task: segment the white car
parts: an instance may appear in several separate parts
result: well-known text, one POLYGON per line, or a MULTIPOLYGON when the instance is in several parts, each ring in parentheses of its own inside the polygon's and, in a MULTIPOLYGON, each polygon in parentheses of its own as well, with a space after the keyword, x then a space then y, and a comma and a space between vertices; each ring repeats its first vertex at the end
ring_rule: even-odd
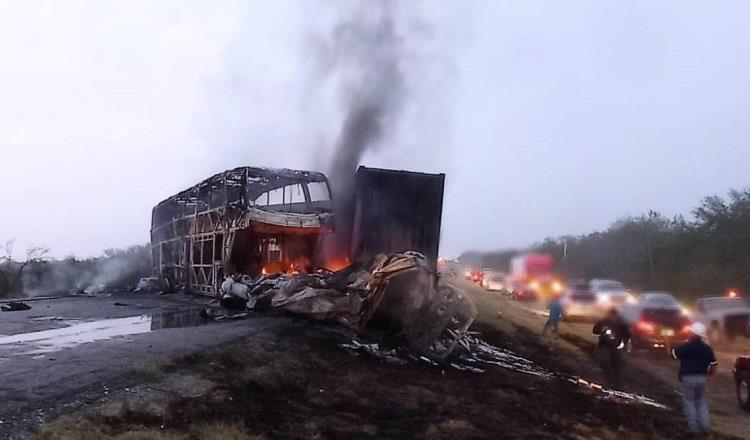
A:
POLYGON ((744 299, 739 297, 730 297, 707 297, 699 299, 696 303, 696 308, 692 316, 693 321, 703 323, 709 331, 709 339, 714 343, 724 340, 732 340, 738 336, 750 337, 748 325, 750 325, 750 307, 744 299))
POLYGON ((487 290, 492 291, 501 291, 506 289, 505 279, 506 279, 505 275, 500 273, 489 273, 489 275, 486 271, 482 283, 483 287, 487 290))
POLYGON ((614 308, 619 309, 626 304, 634 302, 634 298, 623 284, 614 280, 595 279, 590 282, 591 289, 597 297, 600 305, 603 308, 614 308))
POLYGON ((574 284, 567 289, 562 298, 565 319, 577 318, 580 319, 596 319, 602 317, 602 310, 598 302, 597 297, 591 290, 587 284, 574 284))

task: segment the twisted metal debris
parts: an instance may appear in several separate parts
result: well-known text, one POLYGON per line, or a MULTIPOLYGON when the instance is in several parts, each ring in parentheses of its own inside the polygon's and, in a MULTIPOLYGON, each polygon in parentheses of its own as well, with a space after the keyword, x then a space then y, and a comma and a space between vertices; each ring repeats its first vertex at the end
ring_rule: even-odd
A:
POLYGON ((482 340, 478 332, 465 331, 453 334, 457 343, 463 350, 458 351, 448 360, 443 363, 439 363, 426 357, 400 353, 396 350, 390 350, 380 349, 379 344, 365 344, 355 340, 350 344, 342 344, 341 347, 370 355, 392 362, 394 357, 401 356, 416 362, 426 363, 433 366, 442 367, 448 366, 455 370, 476 373, 486 373, 488 368, 495 366, 549 380, 561 380, 597 393, 601 398, 614 399, 641 404, 665 410, 670 408, 646 396, 606 388, 600 384, 588 381, 579 377, 551 371, 537 365, 532 361, 504 348, 497 347, 482 340))
POLYGON ((224 303, 239 302, 250 310, 278 309, 320 320, 335 321, 362 334, 375 332, 418 355, 437 360, 446 359, 459 344, 458 336, 464 334, 472 323, 476 314, 475 306, 464 292, 451 284, 440 283, 423 255, 417 252, 406 252, 389 255, 380 254, 365 262, 358 262, 336 272, 327 272, 267 275, 254 280, 247 276, 227 277, 222 285, 224 303))

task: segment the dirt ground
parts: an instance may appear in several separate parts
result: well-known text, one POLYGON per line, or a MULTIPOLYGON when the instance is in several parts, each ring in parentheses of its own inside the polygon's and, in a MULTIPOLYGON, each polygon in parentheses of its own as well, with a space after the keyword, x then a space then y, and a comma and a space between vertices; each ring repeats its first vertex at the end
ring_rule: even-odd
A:
MULTIPOLYGON (((742 410, 737 403, 732 368, 737 355, 750 353, 750 342, 746 340, 738 341, 732 344, 724 344, 714 347, 719 365, 715 376, 711 377, 708 389, 713 429, 724 434, 742 437, 750 437, 748 430, 750 415, 742 410)), ((662 351, 655 352, 639 352, 627 358, 625 389, 637 390, 640 386, 638 378, 643 374, 653 377, 676 393, 679 388, 677 373, 678 363, 662 351)), ((596 359, 596 340, 591 331, 591 322, 563 322, 560 328, 560 339, 547 341, 553 345, 585 357, 596 359)), ((522 303, 500 299, 501 309, 514 316, 513 320, 534 331, 541 331, 545 318, 538 313, 544 308, 540 304, 522 303)))
MULTIPOLYGON (((708 388, 713 430, 718 433, 745 438, 750 438, 748 426, 750 415, 739 407, 736 400, 735 387, 732 371, 735 358, 739 355, 750 353, 750 341, 736 341, 732 345, 723 344, 715 348, 719 365, 715 376, 711 377, 708 388)), ((679 397, 679 382, 677 376, 678 363, 664 352, 639 352, 627 358, 624 376, 624 388, 629 391, 640 392, 647 392, 649 384, 653 383, 679 397), (644 376, 650 379, 644 381, 644 376)), ((599 362, 596 346, 596 338, 591 334, 591 322, 565 322, 561 324, 559 338, 550 337, 544 341, 553 348, 567 351, 581 360, 587 359, 599 362)), ((543 306, 535 303, 524 303, 508 300, 492 293, 476 293, 480 298, 489 296, 488 303, 496 307, 518 325, 536 332, 540 332, 546 319, 542 314, 543 306)), ((598 377, 606 383, 600 369, 598 377)), ((675 407, 680 408, 679 402, 675 407)))
MULTIPOLYGON (((262 331, 253 332, 251 325, 245 324, 246 333, 225 343, 200 348, 183 355, 167 356, 111 382, 107 395, 56 413, 34 431, 40 439, 149 438, 578 438, 681 438, 685 436, 677 393, 669 382, 634 365, 626 371, 626 390, 645 394, 670 408, 666 410, 604 397, 599 392, 555 378, 540 377, 499 367, 490 367, 483 373, 472 373, 415 361, 391 362, 342 348, 354 336, 340 328, 282 316, 250 317, 242 322, 264 319, 268 320, 262 331)), ((586 339, 574 332, 564 332, 559 340, 541 340, 537 335, 544 318, 513 301, 469 287, 480 313, 474 328, 480 331, 484 340, 496 346, 514 351, 548 370, 582 377, 602 384, 605 380, 586 339)))

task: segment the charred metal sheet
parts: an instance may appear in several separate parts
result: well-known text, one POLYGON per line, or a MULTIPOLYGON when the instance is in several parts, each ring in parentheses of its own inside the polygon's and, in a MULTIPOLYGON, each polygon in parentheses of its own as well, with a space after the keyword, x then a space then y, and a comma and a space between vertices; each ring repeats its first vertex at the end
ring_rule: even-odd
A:
POLYGON ((369 258, 380 253, 391 253, 411 250, 419 252, 426 256, 432 271, 436 270, 440 235, 445 175, 369 168, 360 166, 356 174, 356 183, 353 230, 352 235, 352 254, 355 259, 369 258))
POLYGON ((22 311, 31 309, 31 306, 21 301, 11 301, 0 306, 0 309, 5 312, 10 311, 22 311))

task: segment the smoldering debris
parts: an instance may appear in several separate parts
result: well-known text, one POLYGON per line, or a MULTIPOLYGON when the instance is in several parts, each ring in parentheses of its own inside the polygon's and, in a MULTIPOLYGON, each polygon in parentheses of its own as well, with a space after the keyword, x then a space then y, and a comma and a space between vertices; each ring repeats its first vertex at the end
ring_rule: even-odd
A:
POLYGON ((98 294, 104 292, 125 291, 133 288, 141 277, 148 276, 151 272, 151 251, 148 245, 130 246, 126 249, 107 249, 102 256, 92 258, 80 259, 71 256, 60 260, 48 260, 31 266, 24 276, 24 291, 28 296, 57 295, 73 293, 98 294))
POLYGON ((92 295, 97 294, 104 292, 107 288, 108 287, 104 284, 91 284, 82 290, 83 293, 92 295))
POLYGON ((432 359, 443 360, 450 355, 472 323, 476 314, 475 306, 463 291, 450 284, 438 283, 424 256, 416 251, 388 255, 380 254, 367 261, 353 264, 337 272, 321 271, 310 274, 302 273, 293 275, 283 274, 266 275, 253 280, 246 276, 228 277, 222 285, 222 302, 228 305, 244 304, 250 310, 282 310, 314 319, 337 322, 361 334, 376 334, 394 346, 403 347, 412 353, 432 359))
POLYGON ((134 291, 135 293, 142 292, 147 293, 162 292, 168 289, 167 284, 161 279, 157 277, 147 277, 141 278, 138 282, 134 291))
POLYGON ((5 312, 12 311, 19 311, 30 310, 31 306, 24 302, 18 301, 12 301, 1 305, 0 310, 5 312))
POLYGON ((364 353, 370 356, 375 357, 390 363, 402 364, 406 364, 407 361, 402 357, 396 349, 381 349, 380 344, 376 343, 367 343, 361 342, 354 338, 350 343, 340 344, 341 347, 356 353, 364 353))

